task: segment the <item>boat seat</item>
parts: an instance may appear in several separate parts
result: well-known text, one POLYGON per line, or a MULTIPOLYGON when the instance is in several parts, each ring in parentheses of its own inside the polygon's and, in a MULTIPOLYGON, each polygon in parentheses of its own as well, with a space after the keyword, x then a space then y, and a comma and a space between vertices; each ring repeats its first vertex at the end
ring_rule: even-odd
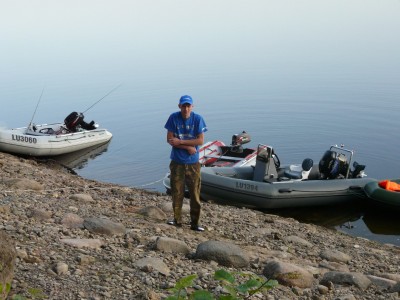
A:
POLYGON ((262 181, 268 180, 272 178, 277 178, 278 176, 274 161, 268 149, 263 149, 261 150, 260 150, 256 158, 256 163, 254 169, 253 177, 253 181, 264 182, 262 181))
POLYGON ((301 166, 299 165, 291 165, 288 170, 284 171, 284 176, 291 179, 296 179, 303 180, 308 179, 309 174, 313 166, 313 160, 309 158, 305 158, 307 159, 304 159, 301 166))

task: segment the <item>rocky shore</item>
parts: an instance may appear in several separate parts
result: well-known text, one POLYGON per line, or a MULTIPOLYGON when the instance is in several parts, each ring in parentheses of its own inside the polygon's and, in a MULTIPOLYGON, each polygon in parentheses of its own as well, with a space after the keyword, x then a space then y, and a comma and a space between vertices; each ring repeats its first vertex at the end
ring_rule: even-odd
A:
MULTIPOLYGON (((0 232, 6 234, 15 244, 15 270, 8 299, 164 299, 171 294, 168 289, 174 287, 179 279, 192 274, 198 275, 189 291, 205 289, 219 295, 225 291, 221 284, 213 278, 216 270, 223 269, 231 273, 242 272, 277 280, 280 284, 266 293, 257 293, 250 299, 400 299, 400 248, 346 235, 332 230, 252 210, 219 205, 214 203, 203 203, 202 214, 202 223, 206 228, 205 232, 190 231, 188 212, 186 221, 182 229, 167 225, 166 221, 171 215, 171 200, 169 196, 126 187, 83 179, 55 163, 43 163, 0 153, 1 180, 0 213, 0 232)), ((3 250, 6 239, 1 239, 0 246, 3 250)), ((184 209, 187 213, 189 206, 185 203, 184 209)), ((0 273, 8 270, 0 269, 0 273)))

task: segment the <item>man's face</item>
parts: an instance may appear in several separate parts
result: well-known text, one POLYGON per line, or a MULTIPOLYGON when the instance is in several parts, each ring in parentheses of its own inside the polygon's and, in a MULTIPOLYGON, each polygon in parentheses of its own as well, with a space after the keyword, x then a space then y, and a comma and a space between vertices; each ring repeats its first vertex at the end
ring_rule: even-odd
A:
POLYGON ((181 111, 181 114, 184 119, 188 119, 190 116, 193 106, 193 105, 186 103, 182 105, 178 105, 181 111))

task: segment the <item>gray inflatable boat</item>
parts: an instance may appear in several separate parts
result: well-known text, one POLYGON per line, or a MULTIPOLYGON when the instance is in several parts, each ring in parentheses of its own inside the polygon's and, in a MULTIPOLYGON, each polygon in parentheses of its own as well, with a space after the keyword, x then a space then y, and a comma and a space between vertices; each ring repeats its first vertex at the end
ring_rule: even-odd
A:
POLYGON ((317 165, 310 159, 305 159, 301 165, 280 166, 280 162, 272 147, 259 144, 255 166, 235 167, 201 168, 201 196, 203 200, 215 200, 234 205, 265 209, 274 209, 298 207, 333 205, 355 200, 366 197, 363 189, 366 184, 377 179, 367 178, 364 172, 365 166, 353 161, 353 151, 337 146, 332 146, 325 153, 317 165))

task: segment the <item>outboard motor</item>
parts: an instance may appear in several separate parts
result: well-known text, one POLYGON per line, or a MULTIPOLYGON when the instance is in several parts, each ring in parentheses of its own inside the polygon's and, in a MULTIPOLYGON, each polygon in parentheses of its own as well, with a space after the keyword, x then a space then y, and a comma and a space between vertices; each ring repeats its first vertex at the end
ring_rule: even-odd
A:
POLYGON ((338 165, 338 173, 335 178, 339 178, 338 177, 342 178, 346 178, 347 173, 349 168, 349 164, 345 155, 341 153, 337 156, 336 161, 338 165))
POLYGON ((250 142, 251 140, 251 138, 249 134, 244 131, 243 132, 239 134, 235 134, 232 136, 232 140, 231 147, 232 147, 231 151, 239 153, 243 152, 243 148, 241 147, 242 145, 250 142))
POLYGON ((73 112, 67 116, 64 121, 65 125, 67 129, 73 132, 77 131, 79 127, 84 129, 87 130, 92 130, 96 128, 94 120, 89 123, 84 122, 84 115, 81 113, 73 112))
POLYGON ((327 150, 324 154, 319 163, 319 171, 321 175, 322 178, 325 179, 330 178, 331 172, 334 166, 333 166, 336 159, 336 155, 337 153, 335 151, 327 150))
POLYGON ((64 122, 67 129, 73 132, 75 132, 77 128, 77 127, 83 119, 84 118, 83 114, 80 114, 76 112, 72 112, 65 118, 64 122))
POLYGON ((337 154, 337 152, 331 150, 327 150, 319 162, 319 169, 322 179, 346 178, 347 172, 349 166, 345 155, 342 153, 337 154))
POLYGON ((352 177, 355 178, 361 178, 366 176, 365 172, 364 174, 365 165, 361 165, 356 162, 353 163, 354 170, 352 172, 352 177))
POLYGON ((335 178, 346 178, 348 167, 349 167, 345 156, 344 154, 339 154, 333 162, 330 174, 329 174, 328 178, 334 179, 335 178))
POLYGON ((251 138, 249 134, 244 131, 242 133, 233 135, 232 137, 232 141, 231 145, 234 146, 239 146, 250 142, 251 140, 251 138))

